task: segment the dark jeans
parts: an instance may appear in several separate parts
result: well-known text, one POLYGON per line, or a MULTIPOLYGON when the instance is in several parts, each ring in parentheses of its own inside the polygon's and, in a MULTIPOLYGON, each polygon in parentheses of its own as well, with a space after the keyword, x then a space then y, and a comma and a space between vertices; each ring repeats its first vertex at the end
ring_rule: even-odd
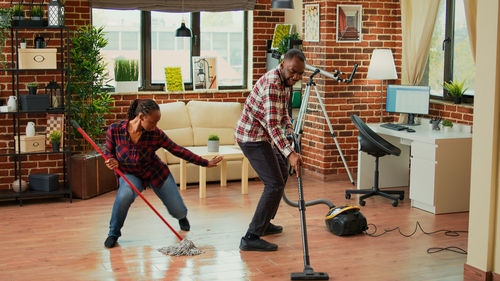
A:
POLYGON ((271 219, 273 219, 278 209, 284 190, 288 176, 288 172, 287 168, 286 159, 281 153, 268 142, 256 142, 238 143, 249 162, 264 184, 264 189, 247 232, 260 236, 263 235, 271 219))

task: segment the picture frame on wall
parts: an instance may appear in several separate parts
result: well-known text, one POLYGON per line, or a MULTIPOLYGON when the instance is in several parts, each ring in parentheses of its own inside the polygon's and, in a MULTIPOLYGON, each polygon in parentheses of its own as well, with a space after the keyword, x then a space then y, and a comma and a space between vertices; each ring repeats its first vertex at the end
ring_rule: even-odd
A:
POLYGON ((180 91, 184 91, 184 84, 182 79, 181 68, 182 67, 166 67, 164 68, 165 72, 165 88, 167 92, 180 91))
POLYGON ((320 42, 320 4, 309 4, 304 6, 304 41, 309 42, 320 42))
POLYGON ((285 35, 288 35, 292 33, 294 24, 276 24, 273 36, 271 47, 272 50, 277 50, 279 45, 279 44, 285 35))
POLYGON ((218 90, 216 57, 194 56, 192 60, 193 82, 193 89, 197 90, 199 89, 218 90))
POLYGON ((336 30, 336 42, 361 42, 362 38, 362 5, 342 5, 337 5, 336 30))

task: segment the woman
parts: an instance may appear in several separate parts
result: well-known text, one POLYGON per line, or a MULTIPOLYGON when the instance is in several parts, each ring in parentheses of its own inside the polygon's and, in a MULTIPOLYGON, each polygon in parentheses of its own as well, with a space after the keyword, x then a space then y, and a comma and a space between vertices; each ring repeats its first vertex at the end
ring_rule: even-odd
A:
MULTIPOLYGON (((215 157, 211 160, 207 160, 176 144, 161 130, 157 128, 157 124, 161 117, 160 109, 157 103, 150 99, 135 99, 128 111, 128 120, 113 124, 107 129, 105 154, 109 158, 106 162, 107 167, 113 170, 118 167, 130 182, 141 192, 146 187, 151 186, 156 194, 161 200, 171 215, 179 220, 180 230, 189 231, 190 227, 187 217, 187 209, 177 188, 175 181, 168 168, 155 154, 156 150, 163 147, 173 154, 190 162, 201 166, 214 167, 222 160, 222 156, 215 157)), ((109 233, 104 245, 108 248, 114 247, 119 237, 130 206, 137 196, 125 180, 117 175, 119 179, 119 187, 112 210, 109 233)))

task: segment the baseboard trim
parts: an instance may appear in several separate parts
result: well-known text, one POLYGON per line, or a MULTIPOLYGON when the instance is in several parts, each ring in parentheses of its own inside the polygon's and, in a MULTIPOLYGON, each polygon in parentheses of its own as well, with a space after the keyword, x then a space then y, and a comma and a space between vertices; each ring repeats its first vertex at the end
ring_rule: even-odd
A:
POLYGON ((500 281, 500 275, 498 274, 492 274, 492 272, 487 272, 470 265, 466 264, 464 264, 464 281, 500 281))

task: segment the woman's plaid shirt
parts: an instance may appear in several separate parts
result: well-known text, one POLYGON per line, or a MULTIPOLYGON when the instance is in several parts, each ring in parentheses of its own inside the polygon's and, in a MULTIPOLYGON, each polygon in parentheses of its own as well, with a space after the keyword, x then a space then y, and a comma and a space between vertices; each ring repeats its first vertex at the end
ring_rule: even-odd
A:
POLYGON ((293 150, 286 138, 283 128, 291 125, 291 121, 289 116, 287 107, 289 98, 290 87, 286 87, 281 77, 281 71, 278 65, 278 67, 268 72, 259 79, 247 98, 240 118, 237 123, 234 136, 237 142, 246 143, 244 142, 272 141, 286 158, 293 150))
POLYGON ((152 131, 144 131, 136 144, 131 141, 127 128, 128 120, 113 124, 108 128, 106 138, 106 148, 104 152, 107 157, 116 159, 119 163, 119 169, 125 174, 131 174, 140 178, 143 182, 143 187, 153 186, 159 189, 170 174, 168 166, 159 159, 155 152, 160 148, 164 148, 176 156, 192 163, 203 166, 207 166, 209 161, 174 143, 161 129, 156 128, 152 131))

